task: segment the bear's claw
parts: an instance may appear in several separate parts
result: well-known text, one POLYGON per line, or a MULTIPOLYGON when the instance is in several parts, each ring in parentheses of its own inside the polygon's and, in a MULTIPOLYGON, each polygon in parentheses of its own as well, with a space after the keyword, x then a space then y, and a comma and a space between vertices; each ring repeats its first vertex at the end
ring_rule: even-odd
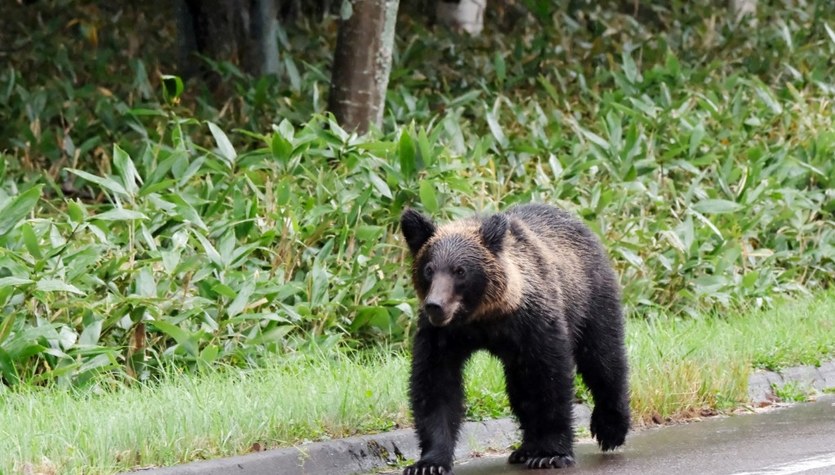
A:
POLYGON ((529 456, 526 450, 519 449, 513 451, 510 455, 508 459, 508 464, 519 464, 524 463, 528 460, 529 456))
POLYGON ((403 475, 454 475, 451 466, 440 465, 429 462, 424 462, 420 461, 404 469, 403 475))
POLYGON ((533 469, 562 468, 573 466, 575 462, 572 455, 545 453, 543 451, 531 450, 521 448, 512 452, 508 459, 508 463, 513 464, 519 464, 526 463, 528 468, 533 469))
POLYGON ((532 469, 563 468, 573 466, 575 462, 572 456, 568 455, 555 455, 557 456, 545 457, 532 457, 527 459, 527 468, 532 469))

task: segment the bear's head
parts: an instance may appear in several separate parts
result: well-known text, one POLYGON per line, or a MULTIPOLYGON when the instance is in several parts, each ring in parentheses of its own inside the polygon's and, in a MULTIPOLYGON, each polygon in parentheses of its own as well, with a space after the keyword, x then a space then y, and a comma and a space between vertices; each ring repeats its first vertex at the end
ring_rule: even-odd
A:
POLYGON ((487 313, 500 311, 509 291, 509 273, 507 259, 503 257, 509 228, 508 218, 500 213, 481 219, 455 221, 438 227, 428 218, 415 210, 406 209, 401 218, 401 229, 413 257, 412 274, 414 286, 421 303, 421 308, 431 324, 440 327, 452 324, 462 324, 487 313))

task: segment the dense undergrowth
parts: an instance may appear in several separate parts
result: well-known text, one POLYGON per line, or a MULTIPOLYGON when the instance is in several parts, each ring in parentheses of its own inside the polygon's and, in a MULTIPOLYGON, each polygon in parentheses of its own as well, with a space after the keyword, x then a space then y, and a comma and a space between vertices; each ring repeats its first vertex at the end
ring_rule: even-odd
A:
MULTIPOLYGON (((165 27, 156 29, 146 48, 136 48, 137 37, 164 23, 165 11, 82 5, 41 18, 46 33, 33 33, 30 48, 0 72, 0 307, 0 376, 4 382, 80 384, 152 377, 160 360, 195 367, 218 363, 253 364, 266 354, 284 354, 309 346, 401 344, 411 332, 415 300, 407 280, 404 248, 397 235, 396 219, 404 206, 415 206, 444 219, 532 200, 557 204, 578 213, 604 239, 620 275, 629 316, 638 319, 669 313, 683 318, 745 306, 767 306, 776 295, 801 293, 831 285, 835 269, 835 134, 832 118, 835 7, 823 0, 762 7, 756 26, 731 22, 709 2, 652 2, 648 18, 636 18, 604 4, 568 14, 563 7, 473 40, 427 29, 408 17, 401 21, 383 131, 361 138, 344 131, 323 114, 334 19, 300 25, 281 34, 283 71, 279 79, 248 79, 229 65, 219 65, 230 99, 221 102, 192 82, 181 97, 163 97, 159 74, 171 72, 168 58, 152 56, 173 41, 165 27)), ((43 8, 67 7, 57 0, 43 8)))

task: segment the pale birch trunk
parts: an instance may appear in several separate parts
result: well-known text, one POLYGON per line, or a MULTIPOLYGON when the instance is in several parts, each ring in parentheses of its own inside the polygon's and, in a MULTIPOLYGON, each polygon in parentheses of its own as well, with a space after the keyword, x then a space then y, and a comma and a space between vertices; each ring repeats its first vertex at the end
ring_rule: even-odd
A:
POLYGON ((277 38, 278 21, 276 0, 252 0, 250 4, 250 15, 247 23, 249 27, 246 41, 244 42, 247 52, 245 67, 247 71, 253 74, 271 74, 275 75, 279 73, 279 54, 277 38))
POLYGON ((478 35, 482 31, 484 22, 484 15, 486 8, 487 0, 460 0, 457 2, 447 2, 440 0, 436 4, 436 9, 435 16, 438 23, 445 25, 453 29, 464 31, 472 35, 478 35))

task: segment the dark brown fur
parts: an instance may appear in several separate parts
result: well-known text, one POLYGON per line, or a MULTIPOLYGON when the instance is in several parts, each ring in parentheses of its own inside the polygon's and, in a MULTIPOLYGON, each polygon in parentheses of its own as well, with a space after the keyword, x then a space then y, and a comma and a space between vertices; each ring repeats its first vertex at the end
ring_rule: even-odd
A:
POLYGON ((439 227, 415 211, 407 210, 401 220, 403 233, 413 255, 412 280, 422 306, 414 343, 410 396, 422 453, 421 460, 403 472, 410 475, 424 468, 451 472, 452 455, 463 410, 462 371, 465 362, 474 351, 485 349, 503 361, 511 405, 520 422, 523 433, 522 446, 508 459, 512 463, 526 463, 532 467, 559 467, 573 464, 571 413, 573 394, 573 372, 575 365, 593 394, 595 405, 591 429, 605 451, 621 445, 629 426, 627 371, 619 291, 615 275, 597 238, 579 221, 559 209, 543 205, 527 205, 489 216, 452 222, 439 227))

